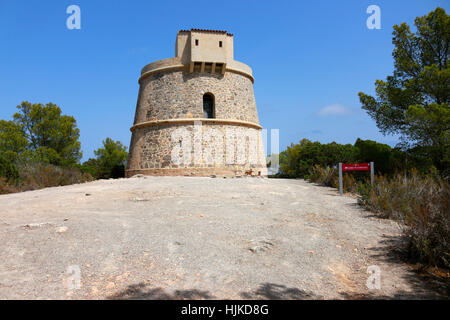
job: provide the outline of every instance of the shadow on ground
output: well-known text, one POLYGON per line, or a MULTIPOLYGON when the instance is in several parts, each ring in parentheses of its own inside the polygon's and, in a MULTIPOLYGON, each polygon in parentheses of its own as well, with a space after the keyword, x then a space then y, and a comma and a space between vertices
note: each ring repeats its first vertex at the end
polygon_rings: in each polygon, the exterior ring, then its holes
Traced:
MULTIPOLYGON (((413 288, 414 293, 399 291, 392 296, 366 295, 352 296, 344 293, 340 293, 344 299, 450 299, 450 279, 447 271, 437 268, 432 268, 425 266, 412 257, 408 255, 408 240, 404 235, 394 236, 383 235, 378 247, 366 248, 372 258, 392 264, 406 264, 410 270, 402 277, 410 283, 413 288)), ((356 203, 348 204, 349 207, 359 209, 364 214, 366 218, 372 218, 383 219, 376 215, 376 214, 356 203)))
MULTIPOLYGON (((131 285, 125 289, 112 295, 107 297, 107 299, 130 300, 191 300, 214 299, 218 299, 207 291, 203 291, 195 289, 187 290, 177 290, 172 293, 168 292, 162 288, 158 287, 152 287, 150 284, 140 283, 139 284, 131 285)), ((294 287, 288 287, 281 285, 270 283, 262 283, 256 291, 239 293, 242 299, 257 300, 293 300, 316 299, 324 299, 321 297, 294 287)))
MULTIPOLYGON (((371 299, 375 298, 378 299, 448 299, 450 296, 450 285, 448 275, 440 276, 438 272, 432 272, 429 270, 439 270, 426 267, 418 263, 408 256, 407 243, 407 239, 403 236, 392 236, 384 235, 379 247, 375 247, 367 248, 372 258, 392 264, 407 264, 410 270, 403 275, 403 276, 413 288, 413 293, 398 291, 392 296, 387 297, 381 296, 377 296, 359 297, 362 299, 366 298, 371 299)), ((343 298, 352 298, 346 297, 343 298)))
POLYGON ((194 289, 188 290, 175 290, 172 294, 159 287, 152 287, 150 284, 141 283, 137 284, 131 285, 125 289, 112 295, 107 297, 107 299, 130 300, 192 300, 211 299, 215 298, 207 291, 202 291, 194 289))
POLYGON ((312 293, 293 287, 288 287, 281 285, 270 283, 265 283, 260 285, 258 289, 252 292, 243 292, 239 295, 244 299, 253 299, 284 300, 305 300, 307 299, 312 300, 323 299, 323 298, 312 293))
MULTIPOLYGON (((118 300, 193 300, 220 299, 213 295, 208 291, 203 291, 195 289, 185 290, 175 290, 172 294, 160 287, 154 287, 149 284, 139 283, 140 284, 130 285, 125 289, 107 297, 107 299, 118 300)), ((254 300, 323 300, 324 297, 297 288, 271 283, 263 283, 256 290, 249 292, 241 292, 239 296, 243 299, 254 300)), ((339 292, 340 299, 351 300, 395 300, 410 299, 414 300, 431 299, 448 299, 434 290, 431 294, 428 289, 423 290, 423 282, 417 281, 413 272, 408 276, 408 280, 414 284, 415 292, 398 291, 393 295, 388 296, 373 294, 356 294, 343 292, 339 292)))

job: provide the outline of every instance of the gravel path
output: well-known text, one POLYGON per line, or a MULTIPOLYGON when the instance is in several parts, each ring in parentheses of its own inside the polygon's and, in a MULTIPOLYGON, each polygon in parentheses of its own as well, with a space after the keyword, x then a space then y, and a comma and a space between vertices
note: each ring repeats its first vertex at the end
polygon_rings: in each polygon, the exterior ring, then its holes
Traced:
POLYGON ((401 229, 393 221, 376 219, 371 213, 360 209, 354 197, 340 197, 334 189, 314 185, 301 180, 266 179, 260 178, 135 177, 130 179, 104 180, 89 183, 0 196, 0 299, 102 299, 107 298, 160 299, 340 299, 368 297, 379 298, 427 298, 436 297, 408 266, 391 254, 390 247, 398 238, 401 229), (367 289, 367 268, 374 265, 380 269, 381 289, 367 289), (80 269, 80 288, 75 274, 80 269))

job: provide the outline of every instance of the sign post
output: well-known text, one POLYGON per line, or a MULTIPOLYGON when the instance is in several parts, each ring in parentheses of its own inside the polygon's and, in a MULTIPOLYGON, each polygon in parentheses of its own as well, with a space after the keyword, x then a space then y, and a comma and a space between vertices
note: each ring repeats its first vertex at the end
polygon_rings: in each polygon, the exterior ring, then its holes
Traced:
POLYGON ((374 182, 374 162, 370 162, 370 169, 371 173, 370 171, 371 177, 371 186, 373 186, 374 182))
POLYGON ((344 195, 343 194, 343 171, 369 171, 370 169, 371 181, 371 186, 373 186, 374 180, 374 162, 369 162, 371 163, 339 163, 339 186, 340 196, 344 195))

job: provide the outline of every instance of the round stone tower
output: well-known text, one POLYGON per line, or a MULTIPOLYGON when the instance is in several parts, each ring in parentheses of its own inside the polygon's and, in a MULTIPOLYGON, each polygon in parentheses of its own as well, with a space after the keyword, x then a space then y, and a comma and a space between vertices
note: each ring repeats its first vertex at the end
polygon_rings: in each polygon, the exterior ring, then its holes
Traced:
POLYGON ((267 176, 267 170, 265 157, 253 88, 254 79, 250 67, 233 59, 233 35, 225 31, 193 29, 178 31, 175 50, 176 57, 157 61, 149 64, 143 68, 139 80, 140 86, 132 134, 126 176, 130 177, 136 174, 153 175, 193 175, 198 176, 221 175, 229 176, 242 175, 252 175, 267 176))

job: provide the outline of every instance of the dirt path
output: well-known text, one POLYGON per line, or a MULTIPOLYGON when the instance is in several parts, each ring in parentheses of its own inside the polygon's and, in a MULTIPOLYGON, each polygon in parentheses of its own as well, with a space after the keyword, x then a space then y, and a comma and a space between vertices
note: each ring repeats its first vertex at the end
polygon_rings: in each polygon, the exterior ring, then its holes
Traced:
POLYGON ((0 196, 0 298, 24 299, 79 299, 117 298, 174 299, 188 298, 199 299, 342 299, 356 297, 403 298, 429 298, 435 296, 409 267, 390 254, 390 245, 398 239, 401 230, 393 221, 377 219, 359 208, 354 198, 338 196, 335 190, 310 184, 301 180, 249 178, 234 179, 178 177, 143 177, 127 179, 98 181, 90 183, 0 196), (369 265, 380 271, 381 289, 369 289, 366 284, 369 265), (80 288, 77 288, 76 270, 80 270, 80 288))

